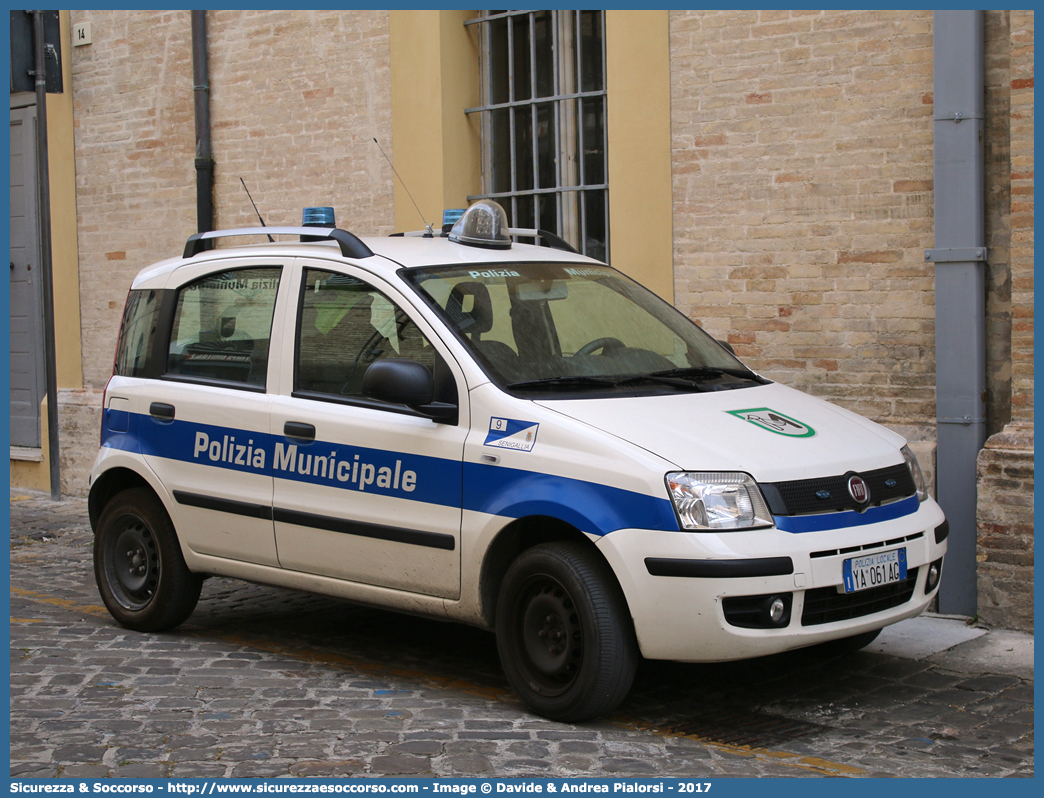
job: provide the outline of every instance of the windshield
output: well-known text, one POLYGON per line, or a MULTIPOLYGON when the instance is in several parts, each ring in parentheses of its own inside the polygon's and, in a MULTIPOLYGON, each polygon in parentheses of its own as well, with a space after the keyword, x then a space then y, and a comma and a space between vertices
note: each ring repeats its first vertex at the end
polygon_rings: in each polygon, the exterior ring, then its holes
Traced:
POLYGON ((407 270, 403 276, 415 285, 481 363, 495 383, 514 394, 623 395, 737 389, 768 382, 746 369, 735 357, 672 306, 616 270, 606 266, 547 263, 500 263, 487 266, 449 266, 407 270))

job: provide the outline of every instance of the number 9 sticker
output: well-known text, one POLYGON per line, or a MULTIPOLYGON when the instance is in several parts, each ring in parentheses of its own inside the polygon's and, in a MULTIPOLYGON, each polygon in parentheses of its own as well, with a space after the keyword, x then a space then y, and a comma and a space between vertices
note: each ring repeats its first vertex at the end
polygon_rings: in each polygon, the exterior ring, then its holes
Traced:
POLYGON ((536 441, 539 424, 531 421, 493 417, 490 421, 489 431, 483 445, 501 448, 508 448, 528 452, 534 448, 536 441))

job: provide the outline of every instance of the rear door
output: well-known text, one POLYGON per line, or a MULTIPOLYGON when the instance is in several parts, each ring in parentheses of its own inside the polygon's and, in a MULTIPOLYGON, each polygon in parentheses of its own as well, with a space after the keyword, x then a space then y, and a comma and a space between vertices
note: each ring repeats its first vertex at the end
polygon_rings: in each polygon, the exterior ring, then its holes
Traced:
POLYGON ((427 324, 392 286, 355 268, 300 260, 303 270, 293 296, 298 327, 295 342, 285 342, 282 357, 293 359, 294 368, 281 370, 284 381, 272 410, 275 532, 281 567, 363 583, 453 599, 459 597, 462 452, 468 426, 465 385, 462 373, 427 324), (362 380, 368 366, 382 358, 405 358, 421 362, 434 373, 441 401, 462 402, 457 423, 438 423, 362 396, 362 380))
POLYGON ((273 329, 279 330, 285 310, 285 286, 290 260, 232 258, 179 269, 168 286, 171 306, 164 315, 165 359, 160 378, 144 381, 138 399, 137 434, 143 456, 176 501, 178 536, 197 553, 269 565, 278 565, 271 514, 271 398, 266 392, 274 359, 270 357, 273 329))

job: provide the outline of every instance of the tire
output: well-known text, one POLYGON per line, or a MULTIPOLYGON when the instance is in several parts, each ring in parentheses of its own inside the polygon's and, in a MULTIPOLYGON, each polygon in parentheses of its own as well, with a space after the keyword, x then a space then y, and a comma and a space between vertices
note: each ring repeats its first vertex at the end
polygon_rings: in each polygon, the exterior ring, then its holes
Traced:
POLYGON ((147 488, 134 488, 117 494, 104 509, 97 524, 94 546, 94 571, 101 598, 112 616, 124 627, 141 632, 160 631, 176 627, 189 617, 198 601, 203 579, 201 575, 193 574, 186 566, 172 522, 158 498, 147 488))
POLYGON ((880 634, 882 630, 879 629, 859 634, 848 637, 821 643, 812 647, 813 651, 824 656, 842 656, 854 653, 870 645, 880 634))
POLYGON ((620 704, 629 692, 637 667, 639 655, 631 618, 621 591, 608 565, 599 556, 576 542, 554 542, 536 546, 523 552, 509 567, 500 589, 496 617, 496 636, 501 663, 507 679, 523 704, 535 713, 557 721, 576 722, 606 714, 620 704))

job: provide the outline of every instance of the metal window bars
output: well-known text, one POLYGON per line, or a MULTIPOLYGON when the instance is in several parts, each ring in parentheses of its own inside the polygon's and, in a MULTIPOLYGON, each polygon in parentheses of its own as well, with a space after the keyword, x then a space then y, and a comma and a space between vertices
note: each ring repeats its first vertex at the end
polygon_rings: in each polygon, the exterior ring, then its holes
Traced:
POLYGON ((464 24, 479 27, 483 105, 465 109, 466 114, 480 114, 483 145, 483 192, 467 199, 493 199, 505 205, 513 227, 553 229, 583 253, 608 262, 609 215, 606 113, 604 12, 571 10, 565 11, 488 11, 464 24))

